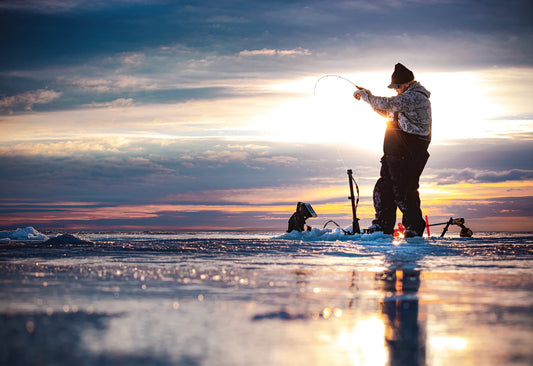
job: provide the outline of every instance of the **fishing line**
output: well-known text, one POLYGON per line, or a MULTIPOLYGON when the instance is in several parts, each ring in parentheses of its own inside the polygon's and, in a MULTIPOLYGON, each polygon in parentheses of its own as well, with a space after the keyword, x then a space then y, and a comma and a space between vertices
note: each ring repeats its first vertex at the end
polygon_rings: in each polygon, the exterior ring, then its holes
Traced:
POLYGON ((342 163, 343 167, 344 170, 346 171, 348 169, 346 165, 342 155, 338 146, 338 144, 335 144, 336 149, 339 157, 342 163))
MULTIPOLYGON (((359 187, 355 179, 352 174, 352 169, 348 170, 338 145, 335 143, 336 150, 344 169, 348 171, 349 176, 350 180, 350 187, 353 181, 355 186, 357 195, 356 197, 351 197, 352 200, 354 221, 352 231, 359 233, 359 226, 355 227, 357 214, 356 212, 359 204, 360 194, 359 187)), ((315 82, 314 89, 314 94, 316 97, 316 90, 319 83, 322 79, 332 77, 338 79, 343 80, 347 82, 357 89, 362 89, 354 83, 348 79, 340 75, 329 74, 321 77, 315 82)), ((324 225, 324 229, 330 223, 334 224, 340 228, 340 227, 335 221, 331 220, 324 225)), ((341 228, 341 229, 346 235, 348 232, 341 228)), ((352 196, 353 196, 353 191, 351 192, 352 196)))
MULTIPOLYGON (((316 97, 316 90, 319 83, 322 79, 328 78, 332 77, 338 79, 343 80, 349 83, 358 89, 359 87, 354 83, 348 79, 340 75, 332 74, 328 74, 321 77, 315 82, 314 89, 314 94, 316 97)), ((339 157, 342 163, 344 170, 347 170, 347 168, 344 160, 339 148, 337 144, 335 144, 336 149, 339 157)))

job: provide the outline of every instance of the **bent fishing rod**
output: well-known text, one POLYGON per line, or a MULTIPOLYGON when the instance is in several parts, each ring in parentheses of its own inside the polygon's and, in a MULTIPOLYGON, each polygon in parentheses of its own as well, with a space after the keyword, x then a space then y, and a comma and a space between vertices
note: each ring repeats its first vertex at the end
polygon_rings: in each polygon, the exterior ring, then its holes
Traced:
POLYGON ((316 91, 318 83, 323 79, 325 78, 332 77, 343 80, 349 83, 359 90, 364 88, 361 87, 357 85, 348 79, 340 75, 332 74, 328 74, 321 77, 315 82, 314 89, 314 95, 316 95, 316 91))

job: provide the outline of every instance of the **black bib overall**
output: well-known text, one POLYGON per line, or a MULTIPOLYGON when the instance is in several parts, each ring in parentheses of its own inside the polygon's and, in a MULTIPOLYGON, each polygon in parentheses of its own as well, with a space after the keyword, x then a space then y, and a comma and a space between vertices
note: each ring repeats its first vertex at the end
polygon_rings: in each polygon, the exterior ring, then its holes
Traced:
POLYGON ((393 234, 397 207, 403 214, 402 223, 405 228, 415 231, 418 235, 422 235, 425 227, 425 221, 422 216, 418 189, 420 176, 429 157, 428 148, 432 136, 421 136, 404 132, 398 125, 398 116, 395 112, 394 120, 389 122, 386 131, 384 141, 384 154, 381 160, 381 166, 380 177, 374 188, 373 197, 376 216, 372 223, 381 225, 385 234, 393 234))

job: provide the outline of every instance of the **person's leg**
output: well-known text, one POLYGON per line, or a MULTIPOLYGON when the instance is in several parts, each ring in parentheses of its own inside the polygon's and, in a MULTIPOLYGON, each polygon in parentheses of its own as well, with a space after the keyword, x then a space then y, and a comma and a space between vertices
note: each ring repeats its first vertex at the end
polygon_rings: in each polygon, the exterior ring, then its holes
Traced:
POLYGON ((397 207, 395 201, 393 191, 393 182, 391 181, 389 165, 385 156, 383 156, 381 160, 381 168, 380 177, 375 185, 373 193, 373 199, 375 211, 375 218, 372 223, 375 225, 379 225, 385 234, 393 234, 396 217, 396 211, 397 207))
POLYGON ((406 229, 411 232, 410 234, 422 235, 426 224, 423 218, 420 206, 420 199, 418 190, 419 186, 419 179, 429 156, 426 151, 421 155, 404 159, 402 164, 397 164, 402 170, 398 177, 399 179, 393 189, 396 202, 403 214, 402 223, 406 229))
POLYGON ((405 208, 402 211, 403 214, 402 223, 406 229, 415 232, 417 236, 422 236, 426 225, 426 223, 422 215, 420 204, 419 191, 415 188, 409 188, 407 192, 407 199, 405 208))
POLYGON ((423 218, 420 206, 420 201, 419 194, 417 189, 410 189, 407 194, 407 201, 406 205, 402 211, 403 215, 402 219, 402 223, 406 229, 406 231, 410 231, 410 235, 422 236, 425 228, 426 224, 425 220, 423 218))

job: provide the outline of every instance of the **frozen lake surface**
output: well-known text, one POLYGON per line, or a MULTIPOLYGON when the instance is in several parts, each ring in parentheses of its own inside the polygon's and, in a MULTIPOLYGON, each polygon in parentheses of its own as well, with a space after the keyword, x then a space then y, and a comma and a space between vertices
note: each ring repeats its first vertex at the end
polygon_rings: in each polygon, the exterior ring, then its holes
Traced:
POLYGON ((316 231, 304 234, 260 233, 205 233, 183 234, 153 233, 85 233, 78 236, 95 244, 46 245, 40 240, 1 240, 0 248, 0 365, 406 365, 533 365, 533 234, 476 233, 474 238, 461 238, 457 236, 402 239, 377 234, 345 237, 338 232, 316 231))

